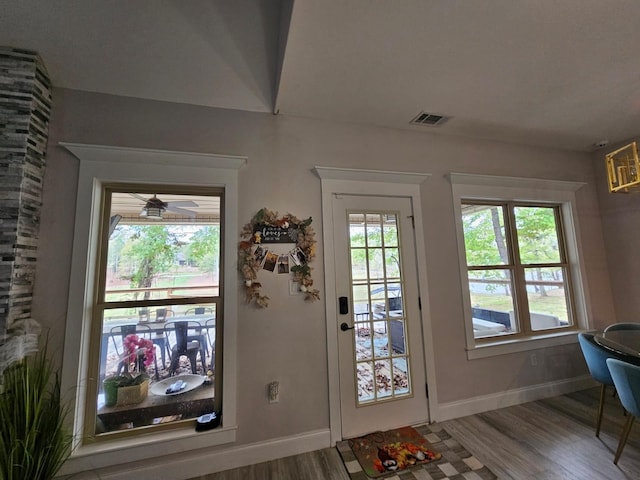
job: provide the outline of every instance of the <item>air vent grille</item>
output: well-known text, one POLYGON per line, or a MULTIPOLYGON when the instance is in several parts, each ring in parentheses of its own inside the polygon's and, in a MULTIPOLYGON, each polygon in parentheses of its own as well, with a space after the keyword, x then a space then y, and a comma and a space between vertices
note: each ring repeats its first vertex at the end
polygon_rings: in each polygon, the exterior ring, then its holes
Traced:
POLYGON ((431 126, 438 126, 443 124, 449 118, 442 115, 424 112, 420 112, 410 123, 413 124, 431 126))

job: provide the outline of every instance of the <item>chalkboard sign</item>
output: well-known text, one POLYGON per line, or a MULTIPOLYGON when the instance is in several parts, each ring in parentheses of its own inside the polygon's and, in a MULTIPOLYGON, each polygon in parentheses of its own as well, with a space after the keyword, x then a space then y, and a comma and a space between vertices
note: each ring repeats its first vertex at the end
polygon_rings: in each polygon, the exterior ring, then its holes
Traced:
POLYGON ((297 243, 299 230, 297 225, 290 225, 286 228, 277 226, 262 224, 258 224, 254 230, 254 243, 297 243))

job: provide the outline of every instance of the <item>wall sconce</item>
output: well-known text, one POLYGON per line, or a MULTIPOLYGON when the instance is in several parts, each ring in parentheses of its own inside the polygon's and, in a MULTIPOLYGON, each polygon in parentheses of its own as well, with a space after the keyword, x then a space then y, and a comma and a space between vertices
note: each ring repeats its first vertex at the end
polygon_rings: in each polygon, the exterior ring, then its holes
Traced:
POLYGON ((633 142, 625 146, 606 155, 606 160, 609 190, 612 193, 626 193, 633 189, 640 188, 640 165, 636 142, 633 142))

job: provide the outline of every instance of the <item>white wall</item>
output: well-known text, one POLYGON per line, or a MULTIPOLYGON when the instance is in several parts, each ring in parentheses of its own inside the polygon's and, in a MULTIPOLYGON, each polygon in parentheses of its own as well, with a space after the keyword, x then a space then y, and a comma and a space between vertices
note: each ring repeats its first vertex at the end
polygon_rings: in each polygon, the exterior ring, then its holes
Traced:
MULTIPOLYGON (((317 240, 322 239, 320 180, 310 171, 314 165, 429 172, 433 175, 422 187, 428 278, 431 290, 429 301, 433 329, 439 402, 451 402, 583 375, 587 372, 577 345, 537 350, 538 366, 531 366, 528 352, 470 361, 466 359, 459 273, 450 182, 444 176, 451 171, 579 181, 588 183, 576 193, 592 315, 598 326, 604 326, 614 313, 591 158, 586 154, 519 146, 411 131, 403 131, 262 114, 172 104, 64 90, 55 90, 44 190, 40 250, 33 309, 34 317, 54 328, 53 342, 61 346, 67 298, 78 161, 56 143, 60 141, 248 156, 248 166, 240 170, 240 226, 249 221, 258 209, 265 207, 302 218, 312 216, 317 240)), ((271 298, 271 305, 264 311, 241 305, 239 310, 238 349, 238 444, 243 444, 329 428, 324 301, 308 304, 290 295, 285 281, 274 276, 264 276, 264 290, 271 298), (280 403, 268 405, 264 389, 270 380, 280 380, 280 403)), ((323 298, 323 248, 319 242, 312 273, 323 298)))

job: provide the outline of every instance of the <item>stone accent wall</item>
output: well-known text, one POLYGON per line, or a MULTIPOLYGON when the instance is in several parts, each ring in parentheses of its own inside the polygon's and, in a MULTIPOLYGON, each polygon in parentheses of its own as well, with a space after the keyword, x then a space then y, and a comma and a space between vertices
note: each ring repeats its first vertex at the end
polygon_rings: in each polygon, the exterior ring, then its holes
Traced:
POLYGON ((6 333, 16 321, 30 318, 36 258, 40 210, 51 104, 51 84, 43 64, 38 55, 34 52, 11 48, 0 47, 0 344, 4 343, 6 333))

